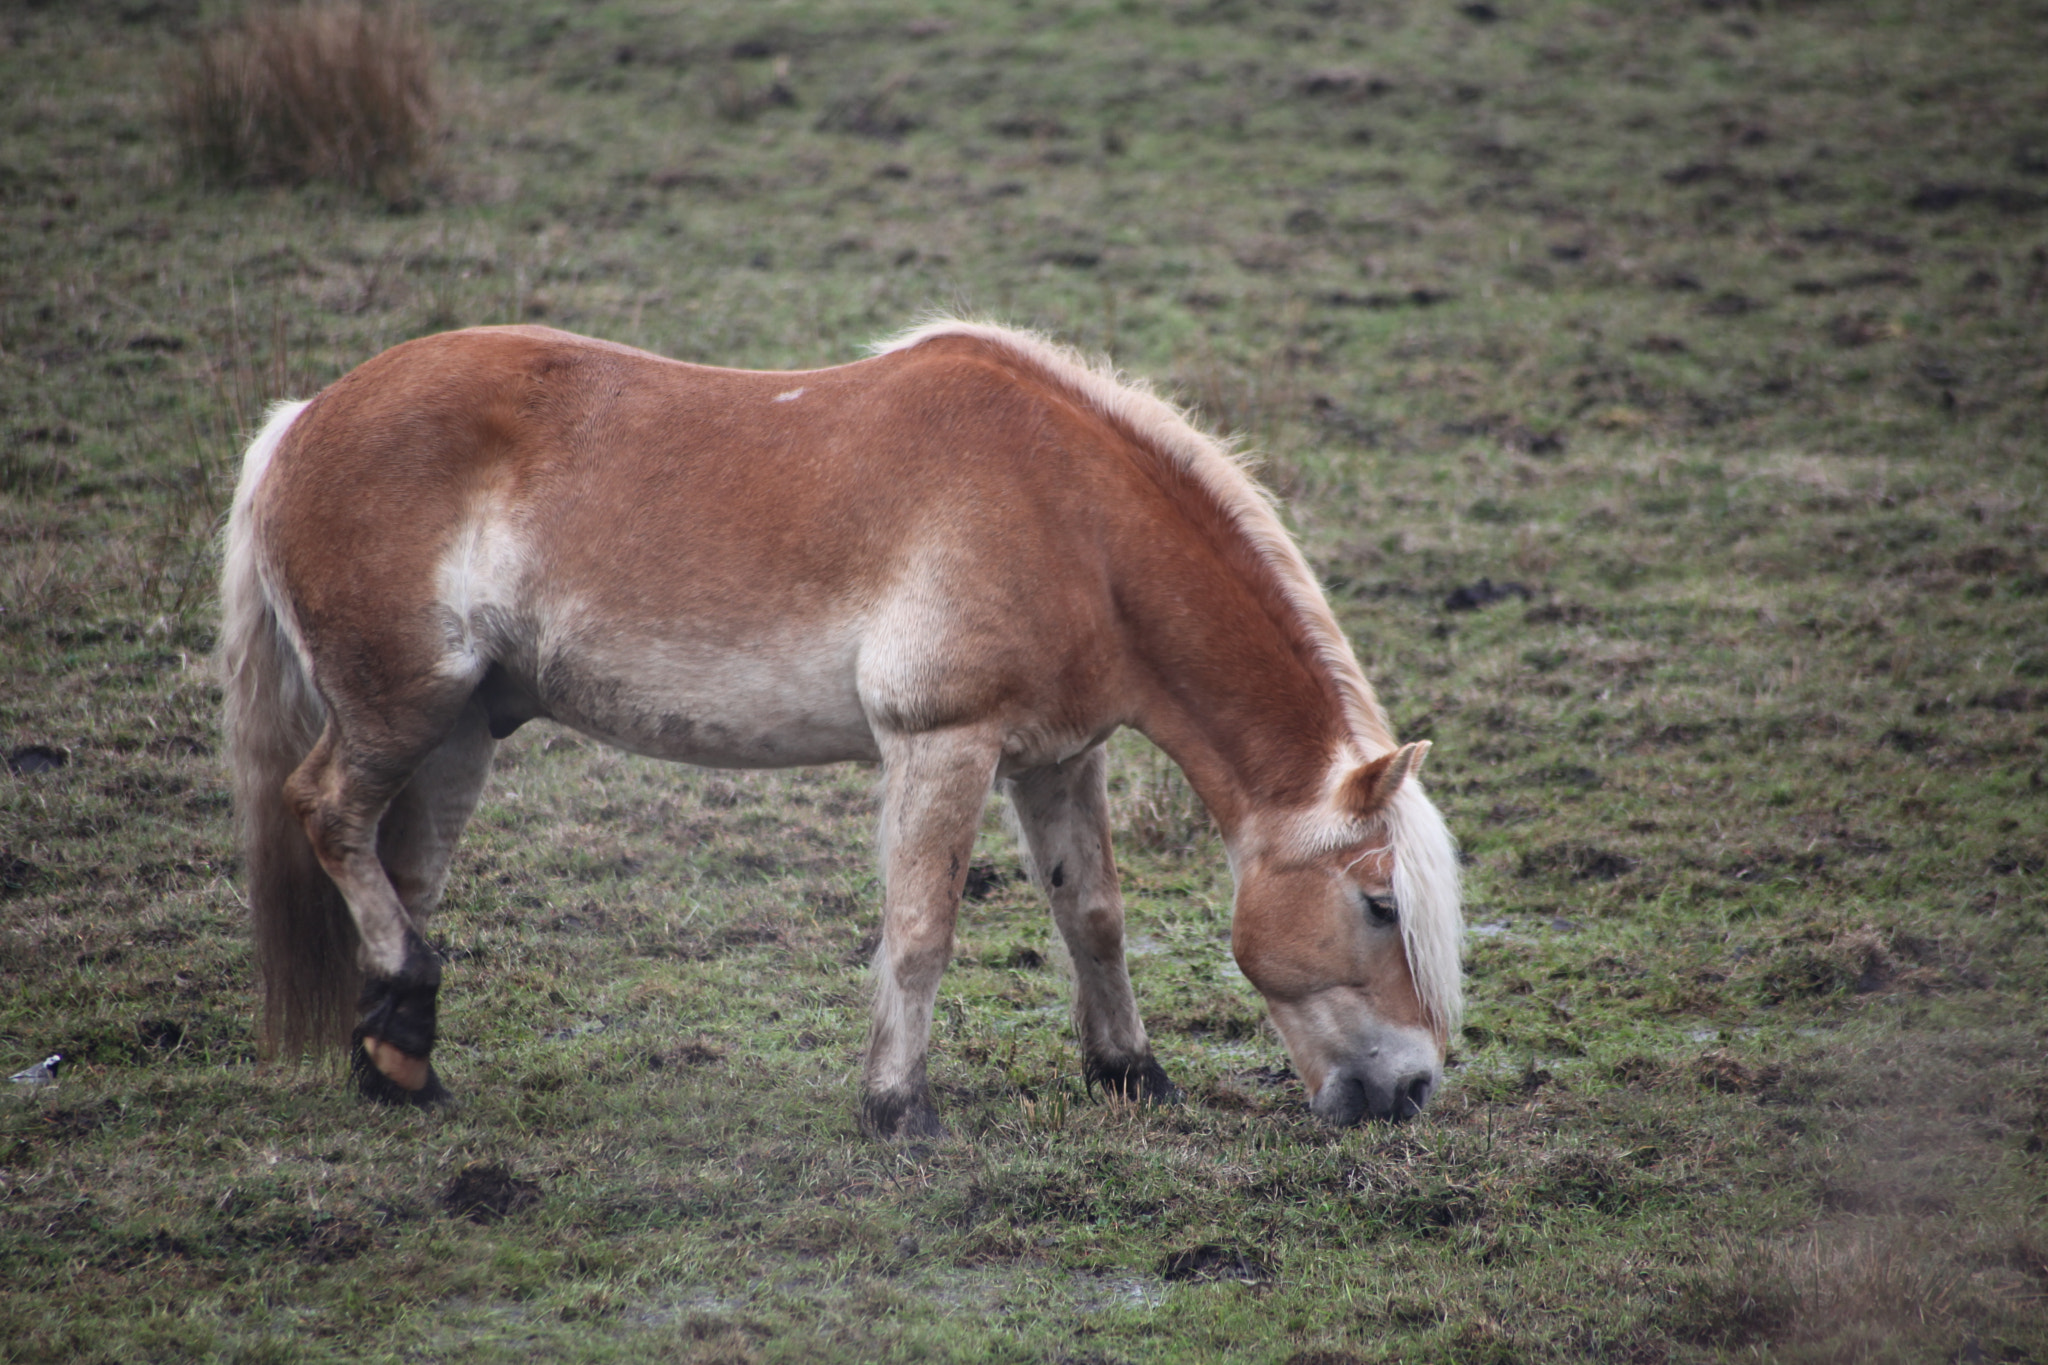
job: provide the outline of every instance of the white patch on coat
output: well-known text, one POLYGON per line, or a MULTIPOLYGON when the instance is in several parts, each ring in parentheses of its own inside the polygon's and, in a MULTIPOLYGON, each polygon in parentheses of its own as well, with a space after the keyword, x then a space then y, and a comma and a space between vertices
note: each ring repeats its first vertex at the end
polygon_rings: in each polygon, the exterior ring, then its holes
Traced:
POLYGON ((436 582, 437 599, 444 610, 449 634, 449 651, 441 661, 441 672, 454 679, 479 677, 494 659, 495 642, 486 638, 491 615, 509 610, 516 604, 529 554, 507 518, 494 515, 494 509, 486 507, 471 512, 439 564, 436 582))
POLYGON ((675 633, 625 632, 593 623, 597 614, 571 599, 543 606, 528 604, 539 625, 530 645, 541 699, 555 719, 618 746, 647 756, 719 767, 767 768, 879 758, 855 680, 864 620, 860 615, 752 623, 738 639, 679 629, 675 633))
POLYGON ((803 386, 777 394, 772 401, 778 403, 792 402, 802 397, 806 390, 803 386))

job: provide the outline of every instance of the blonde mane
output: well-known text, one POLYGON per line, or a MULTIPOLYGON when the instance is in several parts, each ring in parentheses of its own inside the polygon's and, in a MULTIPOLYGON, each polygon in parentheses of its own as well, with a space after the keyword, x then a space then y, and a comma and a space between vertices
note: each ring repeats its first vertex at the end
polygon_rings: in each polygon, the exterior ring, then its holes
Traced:
MULTIPOLYGON (((1120 375, 1106 360, 1095 360, 1033 332, 942 316, 872 345, 871 354, 886 355, 944 337, 970 337, 1009 353, 1151 450, 1170 460, 1207 492, 1267 568, 1341 702, 1354 753, 1333 755, 1333 775, 1395 749, 1391 725, 1298 545, 1279 520, 1271 494, 1253 481, 1226 443, 1200 430, 1185 410, 1157 396, 1145 381, 1120 375)), ((1383 820, 1395 851, 1396 887, 1409 966, 1433 1027, 1446 1034, 1457 1025, 1462 1005, 1462 921, 1456 847, 1440 814, 1413 780, 1404 783, 1383 820)))

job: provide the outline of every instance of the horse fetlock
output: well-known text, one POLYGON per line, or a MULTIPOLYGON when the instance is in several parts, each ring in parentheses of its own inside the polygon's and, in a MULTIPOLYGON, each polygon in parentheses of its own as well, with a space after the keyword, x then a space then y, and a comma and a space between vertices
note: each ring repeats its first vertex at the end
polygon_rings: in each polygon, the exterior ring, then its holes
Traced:
POLYGON ((1149 1051, 1136 1056, 1091 1056, 1085 1059, 1085 1079, 1091 1090, 1098 1087, 1111 1097, 1148 1104, 1169 1105, 1180 1103, 1183 1097, 1181 1090, 1168 1076, 1149 1051))
POLYGON ((364 1069, 411 1096, 437 1085, 428 1061, 437 1037, 437 997, 441 975, 440 959, 416 935, 408 931, 404 964, 395 975, 367 979, 358 1004, 358 1022, 353 1035, 359 1085, 368 1080, 364 1069))

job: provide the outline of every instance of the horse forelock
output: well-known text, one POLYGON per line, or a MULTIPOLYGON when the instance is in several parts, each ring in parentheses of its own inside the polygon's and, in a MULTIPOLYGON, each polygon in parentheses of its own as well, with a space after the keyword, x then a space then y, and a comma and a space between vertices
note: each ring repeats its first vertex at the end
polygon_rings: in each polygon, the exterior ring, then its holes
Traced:
POLYGON ((1441 814, 1417 783, 1410 779, 1396 791, 1383 818, 1393 850, 1393 892, 1400 916, 1405 951, 1415 986, 1433 1030, 1445 1038, 1458 1026, 1462 1011, 1462 955, 1464 935, 1459 868, 1455 843, 1441 814))
POLYGON ((1249 476, 1250 454, 1233 449, 1232 443, 1200 429, 1187 410, 1158 396, 1146 381, 1121 374, 1107 361, 1094 359, 1036 333, 998 325, 942 316, 872 345, 875 356, 899 352, 944 337, 967 337, 1003 350, 1116 426, 1142 447, 1170 461, 1210 496, 1271 575, 1271 587, 1291 612, 1317 664, 1338 697, 1351 739, 1351 762, 1366 761, 1394 748, 1390 725, 1303 554, 1278 517, 1272 495, 1249 476))

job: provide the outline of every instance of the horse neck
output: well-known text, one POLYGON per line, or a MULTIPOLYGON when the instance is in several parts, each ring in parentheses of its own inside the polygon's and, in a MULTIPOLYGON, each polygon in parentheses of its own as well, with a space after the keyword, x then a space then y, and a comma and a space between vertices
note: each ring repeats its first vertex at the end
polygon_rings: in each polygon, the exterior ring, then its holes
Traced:
POLYGON ((1152 554, 1141 580, 1120 591, 1145 702, 1134 724, 1176 762, 1218 823, 1228 845, 1238 847, 1242 833, 1262 815, 1307 810, 1324 799, 1334 762, 1363 757, 1343 692, 1328 663, 1318 657, 1316 635, 1276 586, 1273 572, 1246 546, 1232 546, 1228 555, 1184 545, 1178 553, 1152 554))

